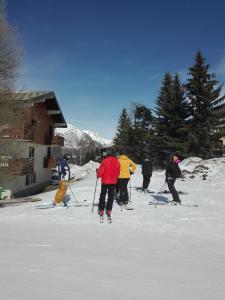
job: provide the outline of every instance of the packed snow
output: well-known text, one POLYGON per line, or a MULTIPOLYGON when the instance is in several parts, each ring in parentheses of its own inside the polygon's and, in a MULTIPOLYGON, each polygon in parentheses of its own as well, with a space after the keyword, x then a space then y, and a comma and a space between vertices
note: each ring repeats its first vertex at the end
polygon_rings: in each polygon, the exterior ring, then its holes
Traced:
POLYGON ((73 171, 79 180, 71 185, 67 193, 70 197, 69 208, 61 207, 46 209, 37 209, 39 205, 50 204, 56 191, 39 194, 43 201, 0 208, 0 251, 1 299, 6 300, 74 299, 85 300, 117 299, 140 300, 220 300, 224 299, 225 251, 224 197, 225 185, 225 158, 204 161, 193 157, 180 163, 185 177, 176 181, 176 189, 186 193, 180 195, 183 206, 148 205, 157 195, 161 200, 172 199, 170 194, 157 194, 165 182, 164 171, 154 171, 149 188, 157 193, 146 194, 136 191, 135 187, 142 185, 141 166, 137 167, 136 173, 132 176, 129 188, 131 195, 130 205, 134 210, 121 210, 115 202, 112 214, 113 224, 104 223, 100 225, 96 205, 92 214, 92 202, 98 203, 100 188, 100 182, 96 180, 95 170, 99 164, 91 162, 83 167, 72 167, 73 171), (205 180, 201 177, 206 173, 205 180), (97 182, 95 200, 94 194, 97 182))

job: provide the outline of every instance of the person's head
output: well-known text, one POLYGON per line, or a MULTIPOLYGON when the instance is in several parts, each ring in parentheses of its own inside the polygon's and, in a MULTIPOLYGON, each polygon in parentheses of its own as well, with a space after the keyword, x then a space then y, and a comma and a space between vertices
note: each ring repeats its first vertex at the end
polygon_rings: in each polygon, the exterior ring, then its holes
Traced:
POLYGON ((171 161, 175 163, 179 164, 181 161, 178 156, 174 154, 174 155, 171 156, 171 161))
POLYGON ((117 155, 116 151, 113 149, 108 149, 107 152, 107 156, 112 156, 116 157, 117 155))
POLYGON ((102 151, 102 156, 103 158, 107 157, 107 152, 105 150, 103 153, 102 151))
POLYGON ((150 160, 150 155, 147 153, 146 152, 143 156, 144 160, 150 160))
POLYGON ((124 155, 128 155, 124 152, 126 151, 120 151, 120 156, 124 155))
POLYGON ((68 154, 64 154, 63 157, 63 159, 68 160, 70 159, 70 155, 68 154))

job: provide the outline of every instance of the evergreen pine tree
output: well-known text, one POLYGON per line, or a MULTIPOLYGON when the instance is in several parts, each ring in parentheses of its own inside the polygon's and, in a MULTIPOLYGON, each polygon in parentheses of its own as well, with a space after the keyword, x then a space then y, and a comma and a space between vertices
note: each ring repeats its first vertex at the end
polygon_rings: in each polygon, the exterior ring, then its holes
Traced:
POLYGON ((85 155, 84 159, 83 160, 84 165, 85 164, 89 162, 91 160, 90 156, 91 157, 90 151, 89 153, 88 151, 85 155))
POLYGON ((197 51, 195 58, 195 63, 189 70, 189 75, 188 82, 186 85, 187 95, 189 103, 190 118, 190 122, 189 131, 187 138, 186 147, 189 154, 206 158, 210 157, 213 141, 213 136, 217 123, 217 119, 216 115, 214 111, 214 106, 221 101, 220 94, 221 90, 221 86, 218 87, 218 82, 215 77, 215 74, 209 74, 209 65, 205 64, 205 60, 202 56, 201 52, 197 51))
POLYGON ((170 73, 166 73, 163 80, 162 85, 159 96, 156 102, 156 109, 155 111, 157 116, 154 122, 154 129, 155 133, 152 137, 150 143, 150 147, 155 157, 156 164, 160 165, 165 160, 167 156, 171 153, 179 152, 182 156, 186 156, 185 149, 185 139, 188 132, 187 121, 188 123, 188 109, 187 104, 184 93, 184 88, 180 81, 179 75, 176 72, 174 79, 170 73))
POLYGON ((156 117, 154 118, 153 125, 154 134, 151 139, 149 147, 156 165, 162 165, 162 163, 165 159, 167 155, 169 150, 167 145, 169 134, 169 124, 171 117, 171 111, 170 104, 173 100, 173 79, 171 73, 166 73, 163 80, 159 95, 156 101, 156 107, 155 109, 156 117))
POLYGON ((152 121, 153 117, 152 116, 151 110, 145 106, 141 105, 136 105, 133 112, 132 137, 131 143, 132 145, 132 156, 136 162, 141 163, 145 154, 149 154, 149 152, 148 145, 151 133, 152 121))
POLYGON ((97 147, 95 150, 94 155, 94 159, 92 160, 96 161, 99 161, 101 157, 101 153, 100 148, 97 147))
POLYGON ((131 125, 131 121, 127 113, 126 108, 123 108, 123 109, 120 115, 116 134, 113 140, 114 145, 117 150, 121 153, 126 153, 128 156, 131 152, 131 132, 132 128, 131 125))
POLYGON ((176 73, 174 77, 173 84, 172 83, 173 89, 172 93, 173 93, 172 101, 169 100, 167 110, 169 114, 168 118, 169 122, 168 131, 168 136, 166 140, 166 143, 168 147, 170 152, 179 152, 183 156, 187 156, 185 149, 185 140, 188 133, 188 120, 189 116, 188 109, 188 104, 185 97, 184 87, 182 85, 180 81, 179 75, 176 73))

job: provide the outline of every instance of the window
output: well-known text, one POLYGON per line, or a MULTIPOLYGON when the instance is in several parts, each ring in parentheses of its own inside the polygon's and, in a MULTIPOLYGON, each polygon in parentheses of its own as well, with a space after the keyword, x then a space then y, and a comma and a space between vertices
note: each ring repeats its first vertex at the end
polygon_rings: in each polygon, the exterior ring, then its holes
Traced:
POLYGON ((26 185, 28 185, 32 184, 36 182, 36 173, 32 172, 27 172, 26 175, 26 185))
POLYGON ((29 158, 33 158, 34 156, 34 147, 30 146, 29 147, 29 158))
POLYGON ((53 128, 52 126, 49 126, 48 131, 49 131, 49 135, 52 139, 54 133, 53 128))
POLYGON ((51 147, 47 147, 47 158, 50 158, 51 156, 51 147))

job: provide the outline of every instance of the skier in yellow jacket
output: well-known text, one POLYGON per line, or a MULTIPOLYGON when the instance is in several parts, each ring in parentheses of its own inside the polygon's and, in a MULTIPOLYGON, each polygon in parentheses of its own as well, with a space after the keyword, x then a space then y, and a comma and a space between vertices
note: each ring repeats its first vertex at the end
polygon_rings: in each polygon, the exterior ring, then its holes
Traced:
POLYGON ((127 186, 130 179, 130 176, 135 173, 136 168, 136 164, 124 154, 121 154, 118 159, 120 164, 120 174, 117 181, 117 187, 119 191, 119 196, 118 203, 121 205, 127 205, 129 201, 128 189, 127 186))

